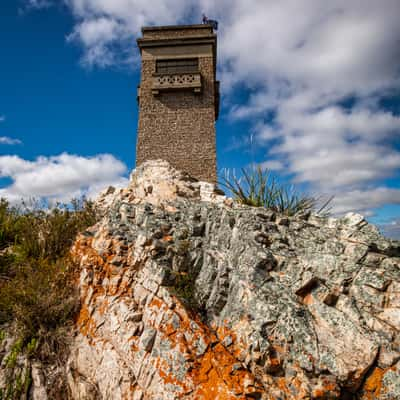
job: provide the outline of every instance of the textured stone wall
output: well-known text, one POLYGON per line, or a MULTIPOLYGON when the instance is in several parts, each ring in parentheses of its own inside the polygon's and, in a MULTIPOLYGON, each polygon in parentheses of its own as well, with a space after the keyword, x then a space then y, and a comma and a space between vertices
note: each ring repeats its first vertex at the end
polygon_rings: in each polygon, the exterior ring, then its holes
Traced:
POLYGON ((142 59, 142 69, 139 104, 139 116, 136 164, 139 165, 147 160, 163 159, 168 161, 176 168, 186 172, 197 179, 210 182, 216 181, 215 96, 215 72, 214 58, 211 50, 206 54, 199 55, 199 69, 202 76, 202 92, 196 94, 191 89, 167 92, 163 92, 156 96, 151 91, 152 77, 155 72, 156 59, 149 57, 142 59))

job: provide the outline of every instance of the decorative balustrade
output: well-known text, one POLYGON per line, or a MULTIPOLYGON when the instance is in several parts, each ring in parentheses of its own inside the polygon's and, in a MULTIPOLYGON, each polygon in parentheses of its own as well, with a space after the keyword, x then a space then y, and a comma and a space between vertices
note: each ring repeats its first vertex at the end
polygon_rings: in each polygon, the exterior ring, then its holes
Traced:
POLYGON ((191 89, 196 93, 200 93, 202 88, 201 75, 198 71, 194 73, 187 73, 153 74, 152 91, 154 95, 158 95, 160 91, 164 91, 187 89, 191 89))

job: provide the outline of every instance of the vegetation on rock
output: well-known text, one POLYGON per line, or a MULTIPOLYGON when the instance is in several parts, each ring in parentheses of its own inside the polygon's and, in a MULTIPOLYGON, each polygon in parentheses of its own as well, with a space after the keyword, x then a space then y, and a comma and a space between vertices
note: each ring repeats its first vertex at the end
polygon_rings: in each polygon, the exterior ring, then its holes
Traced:
POLYGON ((9 324, 14 332, 14 342, 11 354, 6 361, 6 366, 10 371, 11 382, 5 393, 0 394, 0 398, 11 399, 21 395, 26 388, 25 384, 15 386, 18 373, 13 372, 17 364, 18 355, 23 354, 28 357, 37 358, 48 363, 62 356, 66 338, 65 334, 79 305, 78 296, 73 283, 75 268, 69 254, 69 250, 76 237, 77 233, 94 224, 96 217, 92 203, 82 200, 75 200, 68 206, 58 204, 50 209, 44 209, 41 204, 35 203, 30 206, 11 207, 4 198, 0 203, 0 325, 9 324))
POLYGON ((221 184, 232 193, 233 199, 242 204, 257 207, 263 207, 291 216, 301 213, 305 213, 313 211, 319 213, 323 212, 326 213, 329 211, 328 206, 332 198, 319 206, 321 199, 299 193, 294 186, 289 186, 279 183, 277 179, 267 170, 258 165, 257 167, 241 168, 241 175, 238 177, 234 170, 226 170, 221 179, 221 184))

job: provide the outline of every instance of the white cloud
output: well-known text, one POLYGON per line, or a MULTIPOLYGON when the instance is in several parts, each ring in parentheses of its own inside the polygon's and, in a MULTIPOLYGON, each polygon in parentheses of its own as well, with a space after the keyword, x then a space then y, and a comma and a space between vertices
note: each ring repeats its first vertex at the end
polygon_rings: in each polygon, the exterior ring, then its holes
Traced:
POLYGON ((384 187, 377 187, 377 188, 361 190, 357 190, 339 193, 332 201, 331 205, 333 213, 342 214, 350 211, 361 212, 367 215, 371 214, 371 210, 379 207, 383 204, 400 204, 400 190, 384 187))
POLYGON ((279 171, 284 169, 284 165, 281 161, 277 160, 268 160, 270 161, 266 161, 260 164, 260 167, 264 169, 271 170, 279 171))
POLYGON ((397 218, 387 223, 381 224, 379 226, 385 236, 395 239, 400 240, 400 218, 397 218))
POLYGON ((33 168, 34 162, 24 160, 19 157, 15 155, 0 156, 0 177, 15 177, 22 173, 29 171, 33 168))
POLYGON ((10 145, 21 144, 22 142, 18 139, 16 139, 4 136, 0 136, 0 144, 5 144, 10 145))
POLYGON ((80 25, 75 28, 75 35, 79 35, 80 39, 81 39, 83 44, 87 46, 95 46, 100 43, 111 41, 116 39, 118 35, 118 22, 112 19, 101 17, 100 18, 86 21, 83 21, 80 25))
POLYGON ((0 176, 12 178, 12 184, 0 190, 0 197, 5 197, 14 202, 28 198, 44 198, 49 200, 68 201, 75 197, 79 197, 83 195, 94 197, 102 190, 110 185, 123 186, 127 184, 127 179, 123 176, 126 172, 126 166, 110 154, 103 154, 92 157, 85 157, 64 153, 57 156, 49 157, 40 157, 33 161, 25 160, 17 156, 0 156, 0 176))
POLYGON ((0 122, 4 122, 6 118, 4 115, 0 115, 0 122))
POLYGON ((65 0, 78 20, 72 33, 67 37, 67 41, 79 43, 84 49, 82 63, 86 66, 93 66, 106 67, 117 64, 133 64, 138 55, 134 39, 139 33, 143 24, 166 24, 175 22, 191 9, 190 2, 183 0, 173 0, 168 1, 160 0, 154 1, 130 0, 65 0))
POLYGON ((121 60, 120 56, 116 57, 117 53, 114 48, 116 45, 117 40, 122 42, 124 37, 128 38, 127 32, 124 32, 123 27, 115 20, 111 18, 101 17, 91 19, 82 21, 66 39, 70 42, 79 42, 87 49, 82 61, 85 65, 90 66, 97 65, 103 67, 115 64, 117 60, 121 60))
MULTIPOLYGON (((258 144, 266 147, 266 165, 275 169, 283 167, 296 181, 307 183, 314 192, 322 191, 336 194, 342 201, 342 209, 358 209, 376 207, 398 195, 383 186, 383 179, 400 173, 400 153, 393 144, 400 132, 400 118, 380 106, 380 101, 400 89, 400 26, 398 19, 400 4, 398 0, 335 0, 328 1, 311 0, 175 0, 65 0, 77 22, 68 40, 82 45, 84 65, 105 67, 115 64, 133 64, 138 53, 133 40, 140 34, 140 26, 199 22, 203 11, 220 22, 218 36, 219 75, 222 82, 224 104, 229 106, 229 119, 249 119, 254 125, 258 144), (369 206, 359 205, 359 193, 376 194, 369 206), (243 103, 243 96, 235 98, 236 88, 250 88, 251 97, 243 103)), ((245 139, 246 147, 251 141, 245 139)))
POLYGON ((390 143, 400 134, 400 118, 389 113, 377 110, 358 110, 346 111, 336 106, 331 106, 315 112, 286 112, 283 106, 277 119, 279 127, 275 132, 267 128, 267 136, 264 129, 260 129, 258 138, 261 143, 268 145, 271 138, 279 140, 279 144, 268 147, 270 156, 280 157, 289 163, 288 171, 294 174, 296 181, 312 183, 316 188, 340 191, 345 187, 359 188, 395 174, 400 168, 400 152, 390 143))

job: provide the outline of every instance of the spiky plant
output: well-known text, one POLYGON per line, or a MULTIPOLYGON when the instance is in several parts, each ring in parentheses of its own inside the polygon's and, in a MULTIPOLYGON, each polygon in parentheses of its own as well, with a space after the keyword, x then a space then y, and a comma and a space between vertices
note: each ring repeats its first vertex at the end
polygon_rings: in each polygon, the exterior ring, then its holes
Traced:
POLYGON ((255 167, 241 168, 239 177, 234 170, 224 169, 221 179, 220 184, 231 192, 234 200, 242 204, 257 207, 264 207, 291 216, 296 214, 314 211, 318 213, 329 213, 328 205, 332 199, 331 198, 320 207, 318 208, 321 199, 306 195, 301 193, 292 185, 287 185, 281 184, 271 172, 259 166, 255 167))

